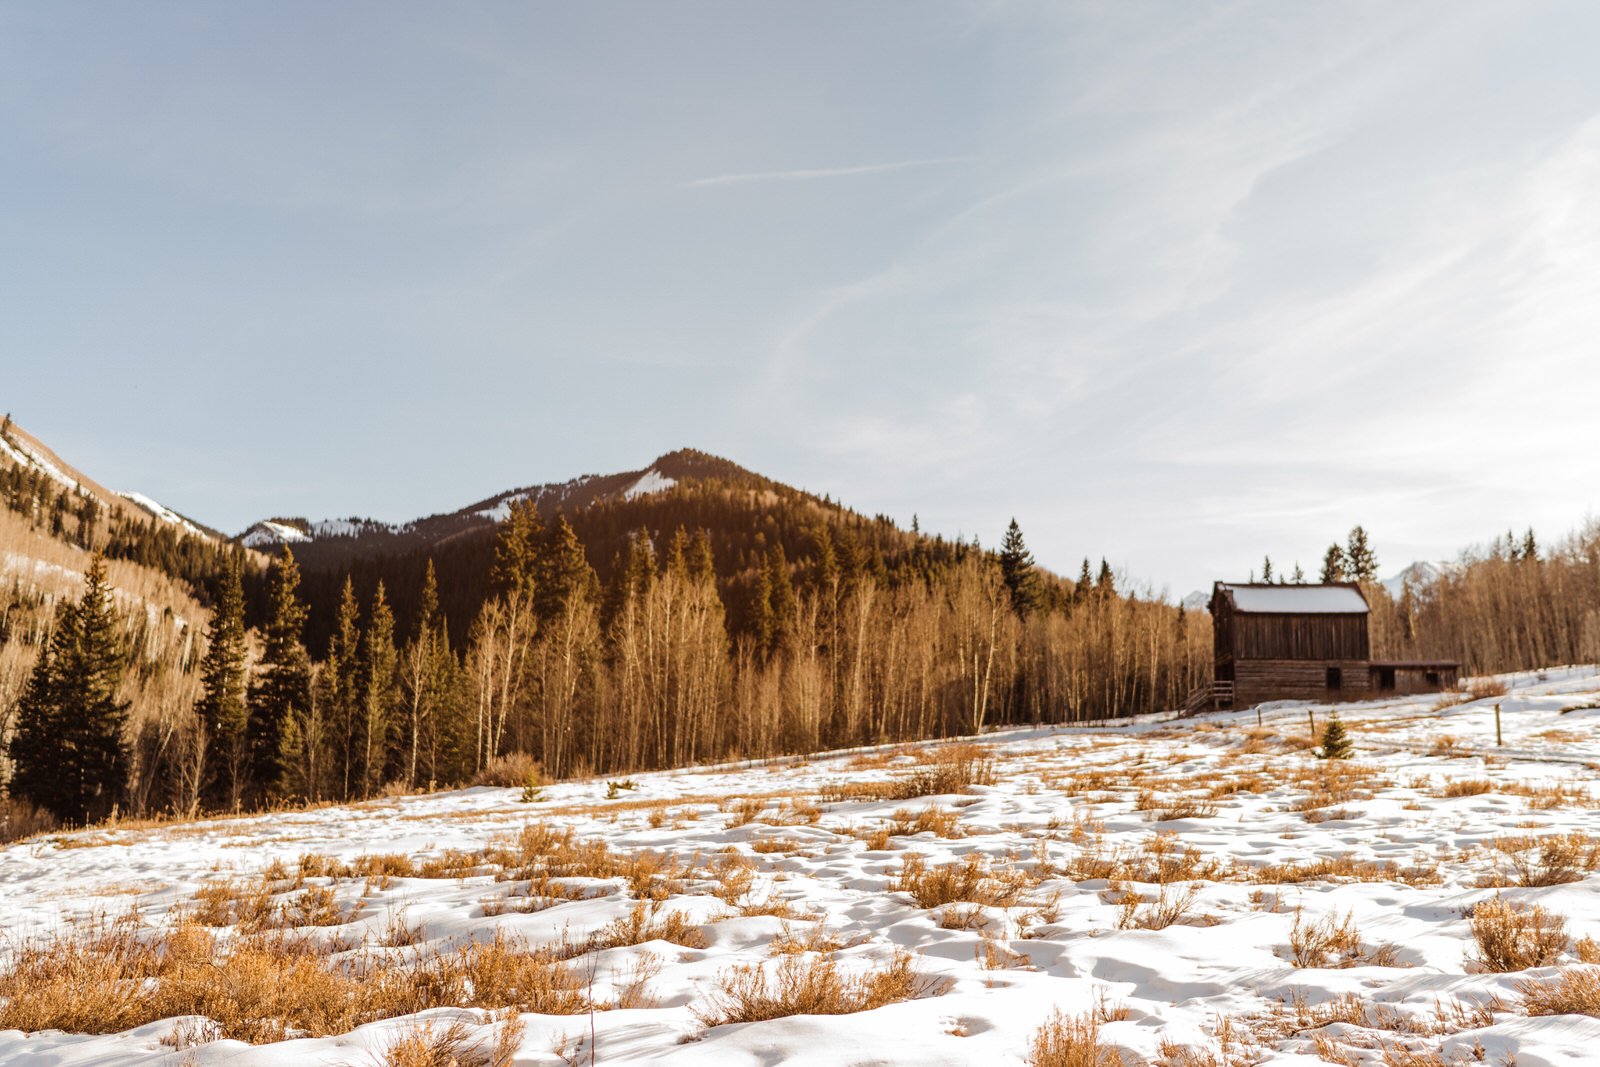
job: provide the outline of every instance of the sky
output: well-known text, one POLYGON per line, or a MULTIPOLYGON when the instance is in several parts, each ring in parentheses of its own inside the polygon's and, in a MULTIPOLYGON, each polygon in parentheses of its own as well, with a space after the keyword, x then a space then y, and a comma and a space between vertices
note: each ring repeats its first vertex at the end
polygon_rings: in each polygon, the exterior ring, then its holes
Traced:
POLYGON ((1259 570, 1263 556, 1314 572, 1326 545, 1363 523, 1387 572, 1531 525, 1547 540, 1585 523, 1600 496, 1600 72, 1600 5, 1410 0, 1406 3, 467 3, 43 4, 0 1, 0 407, 101 483, 140 491, 229 533, 269 515, 411 517, 451 510, 506 488, 645 466, 659 453, 694 446, 872 513, 994 545, 1014 515, 1040 563, 1064 573, 1106 556, 1131 585, 1177 594, 1259 570))

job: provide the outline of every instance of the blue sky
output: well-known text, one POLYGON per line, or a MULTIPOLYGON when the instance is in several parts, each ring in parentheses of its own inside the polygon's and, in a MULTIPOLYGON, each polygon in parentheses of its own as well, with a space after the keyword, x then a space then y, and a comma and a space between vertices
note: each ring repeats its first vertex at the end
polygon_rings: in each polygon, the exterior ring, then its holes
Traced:
POLYGON ((1593 446, 1600 346, 1600 6, 1453 3, 159 4, 0 5, 0 406, 94 475, 234 532, 269 513, 409 519, 524 484, 641 466, 668 449, 694 445, 856 506, 993 544, 1014 513, 1041 561, 1061 571, 1104 554, 1136 581, 1177 593, 1275 561, 1312 568, 1328 541, 1364 522, 1388 571, 1527 524, 1553 536, 1581 523, 1596 505, 1600 454, 1593 446))

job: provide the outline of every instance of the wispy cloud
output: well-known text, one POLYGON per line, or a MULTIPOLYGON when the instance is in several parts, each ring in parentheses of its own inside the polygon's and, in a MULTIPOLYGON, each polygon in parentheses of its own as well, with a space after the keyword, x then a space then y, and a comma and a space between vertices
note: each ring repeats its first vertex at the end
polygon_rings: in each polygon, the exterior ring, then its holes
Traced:
POLYGON ((778 182, 801 181, 872 174, 943 164, 969 162, 973 156, 954 156, 905 160, 843 167, 760 171, 713 176, 686 182, 683 187, 693 188, 764 182, 778 182))

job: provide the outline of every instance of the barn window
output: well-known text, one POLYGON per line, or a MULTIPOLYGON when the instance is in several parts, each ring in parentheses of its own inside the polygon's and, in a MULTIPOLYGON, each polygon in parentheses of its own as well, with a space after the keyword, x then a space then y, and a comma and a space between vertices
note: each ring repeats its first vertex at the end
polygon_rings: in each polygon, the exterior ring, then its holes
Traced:
POLYGON ((1337 690, 1342 688, 1342 672, 1340 667, 1328 667, 1326 670, 1326 688, 1329 690, 1337 690))
POLYGON ((1428 686, 1433 687, 1438 687, 1440 683, 1440 675, 1438 671, 1427 671, 1425 674, 1425 681, 1428 686))

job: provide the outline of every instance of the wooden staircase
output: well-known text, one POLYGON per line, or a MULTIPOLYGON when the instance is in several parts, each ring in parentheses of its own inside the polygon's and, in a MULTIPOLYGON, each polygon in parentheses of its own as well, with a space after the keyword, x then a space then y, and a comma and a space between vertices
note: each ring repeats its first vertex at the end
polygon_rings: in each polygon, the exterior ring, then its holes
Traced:
POLYGON ((1185 703, 1182 714, 1185 718, 1205 711, 1232 708, 1234 701, 1234 685, 1232 681, 1211 681, 1196 687, 1189 695, 1185 703))

